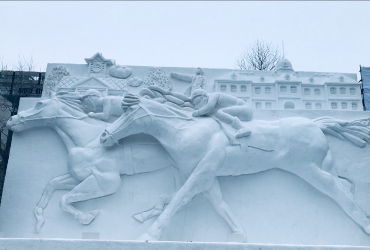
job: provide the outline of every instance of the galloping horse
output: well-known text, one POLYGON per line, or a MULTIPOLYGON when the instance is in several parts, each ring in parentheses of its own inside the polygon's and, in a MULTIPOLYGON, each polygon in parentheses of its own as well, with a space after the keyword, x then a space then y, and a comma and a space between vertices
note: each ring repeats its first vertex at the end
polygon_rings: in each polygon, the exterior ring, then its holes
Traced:
POLYGON ((172 216, 181 208, 192 200, 194 196, 201 193, 208 197, 218 212, 230 225, 234 233, 243 233, 241 226, 235 219, 227 205, 223 200, 217 178, 219 176, 236 176, 246 174, 251 174, 275 168, 284 170, 299 176, 321 192, 327 195, 337 202, 347 215, 361 227, 366 233, 370 235, 370 221, 356 203, 349 184, 336 174, 325 133, 329 133, 340 138, 348 140, 358 146, 364 147, 369 140, 369 129, 360 120, 350 123, 328 118, 321 118, 314 120, 299 117, 282 119, 275 121, 269 121, 253 120, 244 124, 252 130, 252 135, 239 145, 250 145, 246 147, 232 145, 219 123, 211 117, 193 118, 189 112, 181 111, 145 98, 141 98, 141 102, 137 105, 132 106, 103 132, 100 139, 101 143, 109 148, 121 139, 134 134, 145 133, 154 136, 169 153, 176 163, 177 167, 183 175, 187 177, 185 184, 181 187, 167 207, 151 226, 139 239, 159 240, 163 234, 163 230, 170 222, 172 216), (271 145, 274 150, 263 150, 263 148, 253 147, 256 143, 262 145, 271 145))
MULTIPOLYGON (((66 145, 68 152, 68 160, 67 164, 69 173, 52 179, 48 182, 34 211, 37 223, 34 231, 39 232, 44 223, 43 212, 56 189, 72 190, 64 195, 60 203, 61 209, 72 214, 80 223, 87 225, 96 217, 98 211, 83 212, 73 207, 71 203, 97 198, 115 193, 120 186, 121 179, 119 175, 130 175, 154 171, 168 167, 173 169, 174 163, 172 159, 159 143, 147 138, 140 138, 140 143, 125 142, 108 149, 99 144, 100 135, 107 125, 105 122, 88 117, 81 108, 80 95, 71 93, 62 92, 57 94, 51 99, 46 99, 38 102, 34 108, 21 112, 17 115, 11 117, 7 123, 8 128, 15 132, 18 132, 35 127, 48 126, 54 129, 66 145), (132 155, 130 150, 139 150, 140 154, 132 155)), ((161 198, 159 208, 169 202, 170 196, 161 198)), ((143 218, 138 214, 137 220, 144 220, 149 218, 143 218)), ((153 213, 148 216, 158 215, 157 214, 153 213)))

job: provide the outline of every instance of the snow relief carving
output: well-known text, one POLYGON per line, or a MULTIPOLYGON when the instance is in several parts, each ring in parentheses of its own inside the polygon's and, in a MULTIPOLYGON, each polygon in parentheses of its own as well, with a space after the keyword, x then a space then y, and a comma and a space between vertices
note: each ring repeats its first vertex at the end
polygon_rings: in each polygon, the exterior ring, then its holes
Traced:
POLYGON ((159 216, 139 240, 159 240, 175 213, 193 199, 195 195, 202 194, 209 200, 216 211, 229 225, 233 234, 245 239, 245 232, 240 222, 223 199, 217 177, 222 176, 236 176, 256 173, 275 168, 284 170, 300 177, 335 201, 351 219, 359 225, 366 233, 370 235, 370 221, 356 202, 354 198, 352 183, 337 175, 326 136, 330 135, 361 148, 370 143, 370 118, 349 122, 327 117, 312 120, 300 117, 291 117, 273 121, 253 120, 252 111, 245 106, 245 102, 233 96, 222 93, 207 93, 201 89, 194 90, 190 97, 161 88, 153 83, 148 88, 142 90, 139 96, 130 94, 120 97, 103 97, 99 91, 89 89, 83 96, 77 93, 59 92, 47 99, 41 100, 32 108, 11 117, 7 123, 8 128, 16 133, 35 127, 51 127, 62 139, 68 151, 68 165, 69 173, 51 179, 47 184, 34 212, 36 219, 36 232, 40 231, 45 222, 43 214, 55 190, 60 189, 69 190, 60 200, 60 208, 75 217, 82 225, 89 225, 100 212, 93 209, 87 212, 82 211, 73 206, 74 203, 97 198, 115 193, 120 187, 121 175, 130 175, 158 170, 167 167, 174 168, 173 174, 178 176, 180 188, 174 193, 164 194, 153 208, 133 214, 134 219, 143 222, 155 216, 159 216), (140 154, 134 154, 124 138, 141 133, 150 135, 157 139, 159 143, 147 143, 144 139, 134 147, 140 154), (112 123, 105 122, 115 116, 120 116, 112 123))
POLYGON ((148 87, 154 85, 154 86, 158 86, 165 90, 170 90, 172 89, 172 85, 169 80, 164 70, 160 68, 156 68, 155 67, 151 68, 146 78, 143 83, 144 83, 143 87, 148 87))
POLYGON ((114 77, 122 79, 128 78, 132 73, 132 70, 130 68, 123 66, 117 65, 110 68, 109 73, 112 77, 114 77))
POLYGON ((181 74, 173 72, 171 73, 171 77, 179 80, 189 82, 191 83, 187 88, 184 93, 184 95, 190 97, 194 90, 199 89, 204 89, 206 83, 206 79, 203 75, 203 73, 204 73, 202 69, 198 67, 196 71, 195 75, 191 75, 181 74))
POLYGON ((139 87, 143 82, 143 80, 137 77, 132 77, 134 78, 129 78, 131 79, 127 80, 127 84, 132 87, 139 87))

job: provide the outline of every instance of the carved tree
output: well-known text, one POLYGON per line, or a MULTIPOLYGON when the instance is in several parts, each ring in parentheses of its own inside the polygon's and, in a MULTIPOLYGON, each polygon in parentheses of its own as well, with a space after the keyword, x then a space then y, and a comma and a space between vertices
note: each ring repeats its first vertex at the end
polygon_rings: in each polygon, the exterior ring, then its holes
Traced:
POLYGON ((146 78, 143 83, 144 83, 144 87, 152 86, 153 85, 161 87, 163 89, 171 91, 172 89, 172 85, 169 80, 164 70, 160 68, 157 68, 153 67, 149 72, 146 78))
POLYGON ((58 84, 64 76, 68 76, 70 75, 66 68, 63 66, 56 66, 58 67, 54 67, 50 75, 45 79, 44 90, 46 96, 50 96, 52 90, 53 91, 54 91, 58 84))
POLYGON ((236 61, 236 66, 243 70, 273 70, 275 67, 278 60, 282 58, 280 50, 278 46, 276 47, 272 46, 271 42, 269 43, 256 39, 253 44, 245 49, 241 54, 236 61))

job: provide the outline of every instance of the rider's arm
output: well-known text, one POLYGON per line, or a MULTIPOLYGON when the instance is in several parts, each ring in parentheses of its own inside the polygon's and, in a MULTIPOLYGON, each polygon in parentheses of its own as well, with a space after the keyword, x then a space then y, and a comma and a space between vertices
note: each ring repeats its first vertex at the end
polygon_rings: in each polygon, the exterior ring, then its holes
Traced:
POLYGON ((218 100, 218 95, 214 95, 210 94, 208 96, 208 101, 206 105, 200 109, 198 110, 198 114, 201 115, 205 115, 211 113, 214 109, 217 104, 218 100))
POLYGON ((105 121, 107 121, 108 120, 110 115, 111 105, 110 99, 105 97, 104 99, 103 97, 103 103, 102 101, 103 107, 103 112, 101 113, 89 113, 89 116, 95 118, 105 121))

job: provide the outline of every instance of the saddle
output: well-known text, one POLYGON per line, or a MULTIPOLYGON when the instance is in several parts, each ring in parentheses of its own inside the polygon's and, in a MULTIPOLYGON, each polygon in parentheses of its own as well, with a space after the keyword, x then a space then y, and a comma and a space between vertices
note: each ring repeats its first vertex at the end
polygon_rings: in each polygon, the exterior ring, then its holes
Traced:
MULTIPOLYGON (((251 128, 252 132, 250 136, 238 138, 234 138, 237 132, 237 130, 231 126, 231 125, 221 121, 218 119, 212 116, 213 119, 219 123, 223 131, 228 138, 231 146, 240 146, 241 150, 244 151, 248 151, 249 148, 253 148, 259 150, 265 151, 267 152, 271 152, 275 151, 275 147, 274 143, 269 143, 270 140, 260 140, 263 138, 259 138, 259 133, 258 135, 253 133, 253 128, 251 128)), ((243 122, 243 123, 247 128, 248 126, 248 122, 243 122)), ((268 136, 267 134, 263 137, 268 136)))

